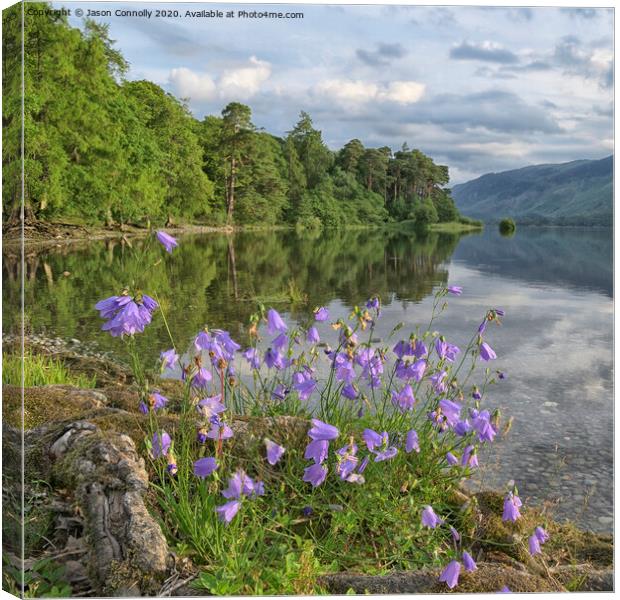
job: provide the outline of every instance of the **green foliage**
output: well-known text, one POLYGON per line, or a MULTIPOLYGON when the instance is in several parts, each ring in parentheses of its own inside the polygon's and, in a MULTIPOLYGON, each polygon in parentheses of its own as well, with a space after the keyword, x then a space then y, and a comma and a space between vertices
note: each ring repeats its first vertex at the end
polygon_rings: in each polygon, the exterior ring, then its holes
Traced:
POLYGON ((499 230, 502 235, 513 235, 516 229, 516 225, 513 219, 505 218, 500 221, 499 226, 499 230))
MULTIPOLYGON (((191 115, 186 105, 150 81, 125 81, 127 63, 109 36, 108 26, 87 20, 83 31, 70 26, 66 17, 51 14, 27 16, 25 31, 25 128, 26 216, 47 220, 63 219, 98 224, 199 221, 216 225, 272 225, 281 223, 331 227, 379 224, 421 216, 423 228, 433 221, 448 222, 460 217, 446 187, 449 171, 418 150, 409 150, 406 144, 394 155, 389 147, 367 148, 356 138, 335 153, 328 148, 309 114, 301 111, 299 120, 283 141, 254 128, 250 106, 231 101, 218 116, 207 116, 200 123, 191 115)), ((17 218, 20 200, 21 84, 19 6, 4 10, 3 129, 3 159, 5 175, 3 216, 8 220, 17 218)), ((47 4, 35 2, 33 9, 47 8, 47 4)))
POLYGON ((333 155, 322 140, 322 133, 314 128, 311 118, 306 112, 302 111, 300 115, 300 119, 289 135, 300 161, 303 166, 308 189, 313 189, 319 185, 323 180, 324 176, 332 165, 334 161, 333 155))
POLYGON ((26 352, 23 362, 21 356, 3 353, 3 359, 2 378, 3 384, 22 385, 22 365, 24 370, 24 385, 27 387, 60 384, 73 385, 80 388, 95 388, 95 379, 82 375, 72 375, 61 361, 45 355, 33 354, 26 352))
POLYGON ((426 200, 418 202, 411 215, 417 226, 422 229, 428 228, 431 225, 439 221, 437 211, 432 201, 426 200))
POLYGON ((439 223, 444 223, 456 221, 459 217, 459 213, 453 200, 444 190, 440 190, 433 196, 433 203, 436 210, 439 223))
POLYGON ((65 567, 48 558, 40 559, 23 572, 23 589, 22 585, 22 570, 16 567, 3 556, 3 589, 17 597, 32 598, 40 597, 47 598, 72 597, 72 587, 64 580, 65 574, 65 567))
MULTIPOLYGON (((136 221, 145 218, 161 218, 170 213, 193 219, 209 210, 206 204, 212 193, 212 185, 203 171, 195 121, 180 102, 150 82, 125 82, 122 78, 128 66, 109 38, 107 26, 87 21, 83 32, 69 26, 67 19, 48 12, 48 14, 27 15, 25 25, 25 199, 27 215, 43 219, 73 218, 88 222, 136 221)), ((10 183, 4 186, 4 218, 15 217, 18 201, 20 133, 18 104, 21 96, 20 86, 19 51, 7 56, 3 77, 3 142, 3 158, 10 183)), ((21 10, 17 5, 4 11, 4 53, 20 46, 21 32, 18 25, 22 20, 11 13, 21 10)), ((41 2, 29 5, 38 12, 49 7, 41 2)))

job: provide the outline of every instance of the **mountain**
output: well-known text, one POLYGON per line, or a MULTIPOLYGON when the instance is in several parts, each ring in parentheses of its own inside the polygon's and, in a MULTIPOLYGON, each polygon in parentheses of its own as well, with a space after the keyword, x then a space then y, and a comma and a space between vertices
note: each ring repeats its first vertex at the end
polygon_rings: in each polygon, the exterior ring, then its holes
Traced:
POLYGON ((600 225, 611 226, 613 222, 613 155, 599 160, 578 160, 567 163, 538 165, 497 173, 491 173, 452 188, 452 195, 459 210, 465 215, 488 222, 495 222, 509 216, 519 223, 566 225, 600 225))

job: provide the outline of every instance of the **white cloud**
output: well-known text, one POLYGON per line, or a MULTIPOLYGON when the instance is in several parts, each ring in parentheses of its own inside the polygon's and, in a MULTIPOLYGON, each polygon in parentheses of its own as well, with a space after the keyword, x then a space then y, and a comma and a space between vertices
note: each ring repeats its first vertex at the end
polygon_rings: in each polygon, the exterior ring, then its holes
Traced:
POLYGON ((223 73, 218 83, 219 92, 222 97, 233 97, 241 99, 246 99, 254 95, 259 92, 261 85, 269 79, 271 75, 271 66, 268 62, 260 60, 253 56, 250 59, 250 65, 248 66, 235 69, 223 73))
POLYGON ((179 96, 189 98, 194 101, 225 100, 246 100, 257 94, 261 89, 262 84, 266 82, 271 76, 271 65, 267 62, 251 56, 247 65, 223 71, 215 80, 209 73, 197 73, 185 67, 174 68, 170 72, 169 81, 179 96))
POLYGON ((394 81, 389 84, 386 89, 379 92, 379 100, 383 99, 399 103, 400 104, 409 104, 414 103, 421 99, 425 91, 425 85, 414 81, 394 81))
POLYGON ((409 104, 417 102, 424 95, 425 85, 414 81, 395 81, 388 84, 378 84, 357 80, 330 79, 317 84, 313 90, 314 95, 326 96, 332 100, 346 106, 353 107, 372 102, 394 102, 400 104, 409 104))
POLYGON ((210 75, 206 74, 197 74, 185 67, 171 69, 169 80, 175 89, 179 96, 197 101, 211 100, 216 97, 216 86, 210 75))
POLYGON ((323 95, 344 104, 363 104, 375 98, 377 94, 377 84, 360 81, 350 81, 333 79, 321 82, 315 86, 314 92, 319 95, 323 95))

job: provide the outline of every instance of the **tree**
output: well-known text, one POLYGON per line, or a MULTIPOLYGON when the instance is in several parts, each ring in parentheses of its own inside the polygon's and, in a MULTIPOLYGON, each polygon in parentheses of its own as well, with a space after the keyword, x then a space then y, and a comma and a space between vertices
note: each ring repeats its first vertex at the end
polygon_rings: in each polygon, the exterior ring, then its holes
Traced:
POLYGON ((381 193, 383 195, 385 189, 385 185, 388 168, 389 159, 384 151, 377 149, 367 149, 361 157, 358 166, 358 171, 363 182, 365 183, 367 190, 381 193))
POLYGON ((458 210, 453 200, 447 191, 443 190, 435 190, 432 200, 435 207, 438 218, 438 222, 449 222, 456 221, 459 216, 458 210))
POLYGON ((289 204, 287 218, 290 222, 295 222, 300 214, 301 205, 304 194, 307 188, 307 182, 305 172, 300 160, 292 137, 289 135, 284 142, 284 154, 287 168, 288 190, 288 196, 289 204))
POLYGON ((437 212, 432 202, 425 198, 424 200, 418 201, 413 211, 412 216, 415 222, 415 225, 421 229, 426 229, 430 225, 438 222, 438 217, 437 212))
POLYGON ((262 132, 255 134, 253 149, 246 167, 246 183, 240 190, 237 206, 238 221, 242 223, 261 223, 267 225, 275 224, 281 221, 287 205, 287 164, 279 141, 271 135, 262 132))
POLYGON ((202 149, 200 141, 200 126, 195 121, 184 104, 155 84, 147 81, 126 82, 122 88, 123 93, 133 104, 132 108, 138 122, 136 130, 143 138, 138 140, 134 139, 128 149, 135 158, 128 163, 139 166, 138 171, 158 171, 150 177, 161 187, 158 201, 154 204, 145 202, 151 214, 155 215, 161 210, 170 219, 172 215, 193 218, 210 212, 210 203, 213 193, 213 183, 203 170, 202 149), (156 148, 150 148, 145 140, 150 140, 156 148))
MULTIPOLYGON (((361 140, 352 138, 338 153, 331 152, 307 112, 301 112, 299 120, 284 140, 255 129, 250 107, 234 101, 226 106, 220 116, 208 116, 197 122, 186 104, 150 81, 126 81, 127 62, 110 37, 108 26, 87 19, 82 29, 71 27, 65 17, 49 10, 47 3, 32 3, 26 17, 24 33, 24 128, 25 214, 30 219, 67 219, 112 225, 146 219, 208 219, 213 222, 269 223, 306 221, 331 226, 374 223, 418 217, 422 223, 460 219, 448 188, 448 166, 438 165, 420 150, 412 150, 405 144, 394 155, 389 147, 365 148, 361 140)), ((6 221, 18 218, 21 205, 21 14, 19 4, 3 11, 3 213, 6 221)))
POLYGON ((333 156, 331 152, 325 145, 322 140, 321 132, 313 128, 312 120, 308 114, 302 111, 300 115, 300 119, 293 130, 289 132, 289 136, 296 150, 300 161, 304 169, 307 185, 309 189, 316 187, 333 163, 333 156))
POLYGON ((365 149, 361 141, 357 139, 353 139, 346 144, 339 152, 337 158, 337 163, 345 172, 355 174, 357 173, 358 164, 360 159, 364 153, 365 149))
POLYGON ((254 126, 251 122, 251 109, 247 106, 237 102, 231 102, 222 111, 223 122, 221 142, 227 167, 225 176, 226 182, 226 194, 227 222, 231 223, 233 219, 235 196, 235 188, 237 181, 239 167, 244 164, 252 150, 254 126))

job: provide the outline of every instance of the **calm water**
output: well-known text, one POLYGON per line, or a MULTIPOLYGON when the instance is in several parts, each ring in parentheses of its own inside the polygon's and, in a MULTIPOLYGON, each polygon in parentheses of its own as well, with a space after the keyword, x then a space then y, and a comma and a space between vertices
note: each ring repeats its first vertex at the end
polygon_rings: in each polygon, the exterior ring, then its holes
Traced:
MULTIPOLYGON (((122 344, 99 332, 101 322, 92 308, 96 301, 117 292, 137 274, 146 280, 145 291, 157 290, 176 340, 189 340, 205 324, 230 330, 233 335, 243 340, 243 329, 258 300, 275 307, 289 318, 307 323, 314 305, 327 305, 333 317, 347 316, 353 305, 379 293, 385 307, 376 335, 384 338, 398 321, 412 327, 429 322, 433 289, 446 283, 461 285, 465 291, 434 325, 453 342, 465 345, 488 306, 505 309, 504 326, 491 328, 488 337, 499 357, 494 366, 507 372, 509 378, 493 390, 488 404, 515 418, 511 433, 499 442, 481 474, 483 486, 503 487, 511 478, 517 482, 522 497, 536 501, 559 500, 554 514, 574 518, 591 529, 610 531, 613 499, 613 406, 612 401, 613 247, 611 230, 521 228, 513 238, 503 238, 493 230, 463 237, 433 234, 421 239, 409 235, 363 231, 327 232, 301 235, 291 232, 185 236, 173 257, 164 257, 168 268, 154 270, 151 276, 145 268, 162 254, 157 247, 137 263, 128 248, 119 242, 95 242, 81 249, 58 248, 31 256, 27 262, 26 299, 31 330, 95 343, 99 350, 117 352, 122 344)), ((14 315, 10 309, 19 301, 16 259, 6 254, 3 263, 5 330, 10 330, 14 315)), ((145 358, 154 361, 161 350, 170 346, 161 318, 139 340, 145 358)))

